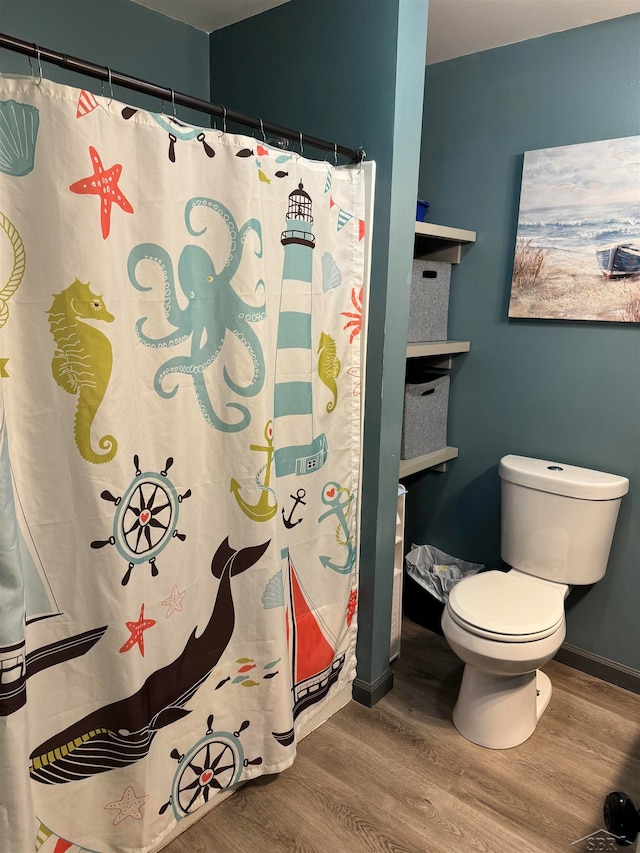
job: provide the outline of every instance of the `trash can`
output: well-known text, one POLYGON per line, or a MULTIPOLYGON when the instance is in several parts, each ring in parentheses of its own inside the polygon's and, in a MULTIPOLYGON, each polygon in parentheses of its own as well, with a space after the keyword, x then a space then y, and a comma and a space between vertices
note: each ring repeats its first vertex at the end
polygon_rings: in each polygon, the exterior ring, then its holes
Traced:
POLYGON ((442 635, 440 620, 449 594, 454 585, 461 580, 485 569, 483 564, 472 563, 449 555, 430 545, 418 545, 412 544, 412 548, 405 557, 406 574, 403 595, 404 612, 410 619, 426 628, 442 635))

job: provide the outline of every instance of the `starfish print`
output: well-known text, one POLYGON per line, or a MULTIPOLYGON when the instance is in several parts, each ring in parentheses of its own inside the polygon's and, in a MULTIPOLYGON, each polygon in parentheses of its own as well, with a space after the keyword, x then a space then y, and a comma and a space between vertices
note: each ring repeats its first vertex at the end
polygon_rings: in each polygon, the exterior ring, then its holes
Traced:
POLYGON ((101 196, 101 209, 100 214, 103 240, 109 236, 110 226, 111 207, 114 202, 120 206, 125 212, 134 213, 132 206, 120 190, 118 182, 122 172, 122 165, 116 164, 105 170, 100 157, 95 148, 89 145, 89 151, 94 170, 93 174, 74 183, 69 186, 70 191, 79 194, 93 194, 101 196))
POLYGON ((138 797, 135 792, 133 786, 128 786, 123 792, 121 799, 105 805, 104 810, 114 810, 118 812, 113 821, 113 825, 116 826, 127 818, 131 818, 135 820, 141 820, 144 816, 142 808, 149 798, 149 794, 138 797))
POLYGON ((125 623, 130 633, 130 637, 119 650, 120 654, 129 650, 137 643, 141 654, 144 658, 144 639, 143 632, 157 623, 151 619, 144 619, 144 602, 141 606, 139 617, 137 622, 129 621, 125 623))
POLYGON ((168 618, 175 612, 183 610, 182 602, 186 594, 186 591, 179 591, 178 586, 174 585, 169 597, 162 601, 161 604, 168 607, 166 614, 166 618, 168 618))

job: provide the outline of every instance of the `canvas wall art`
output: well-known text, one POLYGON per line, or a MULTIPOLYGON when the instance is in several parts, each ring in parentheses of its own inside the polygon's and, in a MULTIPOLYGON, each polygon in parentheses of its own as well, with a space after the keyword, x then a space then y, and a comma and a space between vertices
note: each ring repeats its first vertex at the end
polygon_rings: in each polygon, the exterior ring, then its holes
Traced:
POLYGON ((531 151, 525 153, 508 317, 640 323, 640 135, 531 151))

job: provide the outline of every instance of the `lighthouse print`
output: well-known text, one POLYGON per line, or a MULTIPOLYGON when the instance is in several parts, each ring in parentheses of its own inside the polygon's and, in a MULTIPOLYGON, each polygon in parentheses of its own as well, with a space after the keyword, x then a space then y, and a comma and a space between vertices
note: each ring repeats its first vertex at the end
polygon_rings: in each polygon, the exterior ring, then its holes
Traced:
POLYGON ((276 477, 307 474, 320 469, 326 460, 327 444, 324 433, 314 435, 313 399, 311 378, 313 368, 311 315, 312 305, 312 274, 315 239, 311 229, 313 222, 311 199, 301 183, 289 196, 286 218, 286 230, 282 232, 281 241, 284 248, 284 257, 277 341, 274 396, 274 443, 277 448, 274 455, 276 477))

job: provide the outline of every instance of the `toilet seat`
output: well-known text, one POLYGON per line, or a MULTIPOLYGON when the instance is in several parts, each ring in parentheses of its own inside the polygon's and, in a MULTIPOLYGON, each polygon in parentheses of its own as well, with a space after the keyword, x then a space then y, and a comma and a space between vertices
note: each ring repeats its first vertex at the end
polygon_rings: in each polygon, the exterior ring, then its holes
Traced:
POLYGON ((494 570, 474 575, 455 585, 448 596, 447 609, 451 617, 458 625, 474 635, 503 642, 529 642, 548 637, 560 628, 564 621, 564 601, 568 589, 566 585, 541 579, 513 570, 505 572, 494 570))

